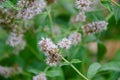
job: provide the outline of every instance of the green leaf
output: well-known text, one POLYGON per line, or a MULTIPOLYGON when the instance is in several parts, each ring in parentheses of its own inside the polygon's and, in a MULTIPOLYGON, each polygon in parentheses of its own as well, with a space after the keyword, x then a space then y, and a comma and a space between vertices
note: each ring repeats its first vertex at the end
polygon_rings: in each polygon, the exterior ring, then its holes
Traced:
POLYGON ((57 0, 57 1, 60 5, 61 7, 65 7, 62 9, 64 9, 68 12, 70 13, 68 14, 75 14, 76 12, 76 10, 75 10, 73 5, 71 4, 71 0, 57 0))
POLYGON ((35 16, 34 20, 35 24, 36 27, 43 26, 45 26, 48 22, 49 18, 48 20, 48 16, 47 13, 44 13, 40 14, 36 16, 35 16))
POLYGON ((63 62, 59 65, 61 66, 70 65, 66 62, 63 62))
POLYGON ((114 58, 112 59, 115 61, 120 61, 120 49, 114 54, 116 54, 114 58))
POLYGON ((113 11, 116 21, 119 21, 120 19, 120 8, 117 6, 113 6, 113 9, 112 7, 113 11))
POLYGON ((0 27, 0 40, 3 39, 5 39, 7 37, 7 33, 0 27))
POLYGON ((108 70, 113 71, 117 71, 118 72, 119 71, 120 73, 120 61, 113 61, 115 62, 110 62, 103 65, 100 69, 100 71, 108 71, 106 70, 110 71, 108 70))
POLYGON ((52 70, 47 72, 47 76, 52 77, 60 76, 61 75, 58 70, 52 70))
POLYGON ((107 0, 101 0, 102 5, 110 11, 112 10, 112 8, 111 3, 107 0))
POLYGON ((97 11, 87 12, 86 13, 86 14, 89 20, 94 21, 100 20, 104 20, 104 16, 102 11, 100 10, 95 10, 97 11))
POLYGON ((70 61, 72 62, 70 63, 80 63, 83 62, 78 59, 74 59, 70 61))
POLYGON ((40 71, 36 69, 31 69, 33 68, 30 69, 29 67, 27 71, 30 73, 33 73, 37 75, 38 73, 39 75, 40 71))
POLYGON ((90 79, 92 79, 98 71, 100 69, 101 65, 98 63, 95 63, 91 64, 88 70, 87 77, 90 79))
POLYGON ((13 4, 17 4, 18 0, 10 0, 13 4))
POLYGON ((54 68, 46 72, 47 76, 50 77, 54 77, 63 76, 63 73, 61 69, 59 68, 54 68))
POLYGON ((120 74, 119 72, 112 72, 110 77, 109 80, 117 80, 120 74))
POLYGON ((14 5, 11 1, 7 0, 2 4, 3 7, 10 8, 18 10, 19 8, 14 5))
POLYGON ((106 49, 105 45, 101 43, 98 43, 98 52, 97 57, 98 61, 101 61, 103 58, 107 50, 106 49))
MULTIPOLYGON (((78 59, 74 59, 69 62, 71 63, 80 63, 83 62, 78 59)), ((62 62, 60 65, 60 66, 71 65, 67 63, 67 62, 62 62)))

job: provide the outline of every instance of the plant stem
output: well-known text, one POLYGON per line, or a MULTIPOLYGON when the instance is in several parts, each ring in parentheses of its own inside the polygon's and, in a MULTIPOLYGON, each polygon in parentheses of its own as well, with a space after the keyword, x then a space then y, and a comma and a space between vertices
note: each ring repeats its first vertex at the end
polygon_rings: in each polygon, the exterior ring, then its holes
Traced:
POLYGON ((117 6, 120 7, 120 5, 113 0, 111 0, 109 1, 113 3, 117 6))
POLYGON ((39 56, 41 55, 38 55, 36 51, 28 44, 27 43, 27 47, 30 49, 28 50, 32 50, 31 51, 35 56, 37 59, 41 61, 43 59, 39 56))
POLYGON ((46 73, 50 67, 49 66, 45 68, 44 72, 46 73))
POLYGON ((50 33, 51 31, 52 33, 51 32, 52 36, 53 37, 53 31, 52 31, 53 21, 51 16, 51 12, 47 7, 47 11, 50 23, 50 31, 51 29, 50 33))
POLYGON ((24 71, 22 73, 23 75, 31 77, 32 75, 24 71))
POLYGON ((110 21, 108 20, 113 16, 113 12, 112 12, 106 17, 106 21, 110 21))
POLYGON ((100 1, 111 2, 113 3, 119 7, 120 7, 120 5, 116 2, 113 0, 102 0, 100 1))
POLYGON ((81 64, 82 68, 82 72, 85 73, 86 72, 85 68, 86 66, 85 65, 85 61, 87 54, 83 54, 82 59, 82 64, 81 62, 82 66, 81 64))
POLYGON ((76 72, 86 80, 90 80, 88 79, 86 78, 88 77, 86 77, 80 72, 79 71, 76 67, 63 57, 61 56, 63 60, 69 64, 76 72))
MULTIPOLYGON (((80 46, 78 47, 77 48, 72 56, 72 58, 74 58, 78 52, 80 48, 80 46)), ((79 44, 78 43, 78 45, 79 45, 79 44)))

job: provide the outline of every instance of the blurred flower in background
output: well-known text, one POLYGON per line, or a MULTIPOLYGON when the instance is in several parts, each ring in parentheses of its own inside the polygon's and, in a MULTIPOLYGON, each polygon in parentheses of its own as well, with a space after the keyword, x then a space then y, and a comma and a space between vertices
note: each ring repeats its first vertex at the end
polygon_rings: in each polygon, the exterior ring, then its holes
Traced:
POLYGON ((33 80, 47 80, 45 73, 41 73, 33 77, 33 80))
POLYGON ((18 18, 22 18, 26 20, 29 19, 33 18, 34 16, 42 12, 42 10, 46 7, 46 3, 45 0, 36 0, 28 1, 30 0, 27 1, 23 0, 19 0, 17 4, 20 9, 19 10, 17 16, 18 18))
POLYGON ((120 62, 119 64, 120 58, 119 59, 120 51, 120 43, 119 39, 120 29, 119 25, 120 17, 119 15, 120 9, 119 10, 120 5, 118 0, 1 0, 0 3, 0 80, 32 80, 30 79, 37 80, 83 80, 83 78, 87 80, 101 80, 101 79, 105 80, 109 79, 111 80, 115 80, 119 79, 120 75, 119 73, 120 69, 119 70, 120 62))

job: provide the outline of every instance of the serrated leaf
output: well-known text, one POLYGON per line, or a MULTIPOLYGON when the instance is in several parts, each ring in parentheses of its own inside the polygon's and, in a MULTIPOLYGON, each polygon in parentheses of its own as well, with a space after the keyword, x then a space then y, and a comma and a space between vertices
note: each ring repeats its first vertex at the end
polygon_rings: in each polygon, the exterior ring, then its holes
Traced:
POLYGON ((110 62, 103 65, 100 69, 100 71, 108 71, 106 70, 110 71, 108 70, 113 71, 117 71, 118 72, 119 71, 120 73, 120 61, 115 62, 114 60, 114 62, 110 62))
POLYGON ((66 62, 63 62, 59 65, 61 66, 70 65, 66 62))
POLYGON ((40 71, 35 69, 29 69, 29 67, 27 71, 30 73, 36 74, 36 75, 40 73, 40 71))
POLYGON ((112 10, 112 7, 110 2, 106 0, 101 0, 102 5, 110 11, 112 10))
POLYGON ((80 63, 83 62, 78 59, 74 59, 70 61, 72 62, 70 63, 80 63))
POLYGON ((102 66, 98 63, 95 63, 91 64, 88 70, 87 75, 88 78, 91 79, 93 78, 100 68, 102 66))
POLYGON ((97 11, 87 12, 86 13, 86 14, 89 20, 94 21, 100 20, 104 20, 104 16, 101 10, 95 10, 97 11))
POLYGON ((7 0, 1 5, 4 7, 8 8, 12 8, 18 10, 19 8, 14 5, 11 1, 7 0))
MULTIPOLYGON (((80 63, 83 62, 78 59, 74 59, 69 62, 71 63, 80 63)), ((62 62, 60 65, 60 66, 71 65, 67 63, 67 62, 62 62)))
POLYGON ((57 0, 59 4, 67 10, 68 13, 69 11, 69 14, 75 14, 76 12, 76 11, 71 3, 71 0, 57 0))
POLYGON ((63 73, 61 69, 59 68, 54 68, 46 72, 46 75, 49 77, 54 77, 63 76, 63 73))
POLYGON ((117 6, 113 6, 113 9, 112 7, 113 11, 116 21, 119 21, 120 19, 120 8, 117 6))
POLYGON ((37 27, 41 26, 45 26, 48 22, 49 18, 48 20, 48 16, 47 13, 43 13, 41 14, 40 14, 36 16, 35 15, 34 22, 35 20, 35 24, 37 27))
POLYGON ((47 74, 47 76, 51 77, 55 77, 60 75, 59 71, 55 70, 51 70, 53 71, 48 71, 47 74))
POLYGON ((10 0, 13 4, 17 4, 18 0, 10 0))

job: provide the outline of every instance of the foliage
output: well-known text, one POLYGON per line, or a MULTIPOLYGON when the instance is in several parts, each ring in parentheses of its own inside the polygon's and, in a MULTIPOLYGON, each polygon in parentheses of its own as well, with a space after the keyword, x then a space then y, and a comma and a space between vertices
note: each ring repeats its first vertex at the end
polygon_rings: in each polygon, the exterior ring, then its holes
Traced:
MULTIPOLYGON (((118 50, 113 58, 109 60, 106 56, 108 50, 106 46, 105 41, 112 40, 118 40, 119 42, 120 36, 119 37, 120 31, 120 2, 115 2, 115 0, 100 0, 100 2, 93 5, 93 10, 86 11, 85 13, 86 17, 86 21, 84 22, 73 22, 72 23, 71 18, 80 12, 79 9, 76 8, 74 0, 46 0, 47 4, 46 8, 39 14, 36 14, 33 18, 28 20, 15 18, 16 16, 12 16, 9 12, 9 10, 8 11, 9 15, 7 21, 5 20, 4 19, 2 23, 2 18, 6 19, 6 15, 4 11, 3 14, 0 7, 0 80, 32 80, 34 75, 35 76, 41 73, 45 73, 48 80, 119 80, 120 78, 120 50, 118 50), (79 40, 78 36, 79 43, 71 45, 69 49, 63 49, 59 47, 59 55, 54 54, 53 56, 61 57, 61 59, 56 66, 49 66, 46 62, 46 57, 48 58, 50 57, 43 55, 46 54, 42 50, 39 43, 42 38, 50 38, 52 42, 56 44, 55 45, 64 38, 70 37, 68 36, 73 33, 75 32, 80 33, 81 38, 79 40), (26 46, 24 46, 24 49, 20 49, 17 53, 15 49, 21 48, 20 43, 16 48, 12 46, 10 46, 7 42, 11 33, 15 28, 14 25, 18 25, 18 31, 23 29, 23 35, 22 37, 25 42, 26 46), (82 27, 89 23, 91 24, 95 24, 94 28, 95 27, 96 27, 98 21, 107 21, 108 23, 107 30, 105 31, 92 31, 94 32, 89 34, 85 34, 82 27), (12 68, 10 67, 15 68, 19 66, 22 70, 21 74, 15 73, 15 74, 11 76, 6 78, 5 76, 1 75, 2 70, 1 66, 12 68), (97 44, 97 46, 93 47, 93 49, 92 45, 88 45, 88 44, 93 42, 97 44), (9 20, 13 20, 9 22, 7 22, 9 20), (14 24, 10 24, 14 22, 14 24), (91 50, 92 47, 92 51, 91 50)), ((0 1, 0 6, 4 7, 4 9, 9 9, 12 10, 13 15, 14 14, 18 14, 17 13, 21 8, 17 6, 18 0, 4 0, 0 1)), ((33 1, 35 0, 31 0, 29 1, 33 1)))

